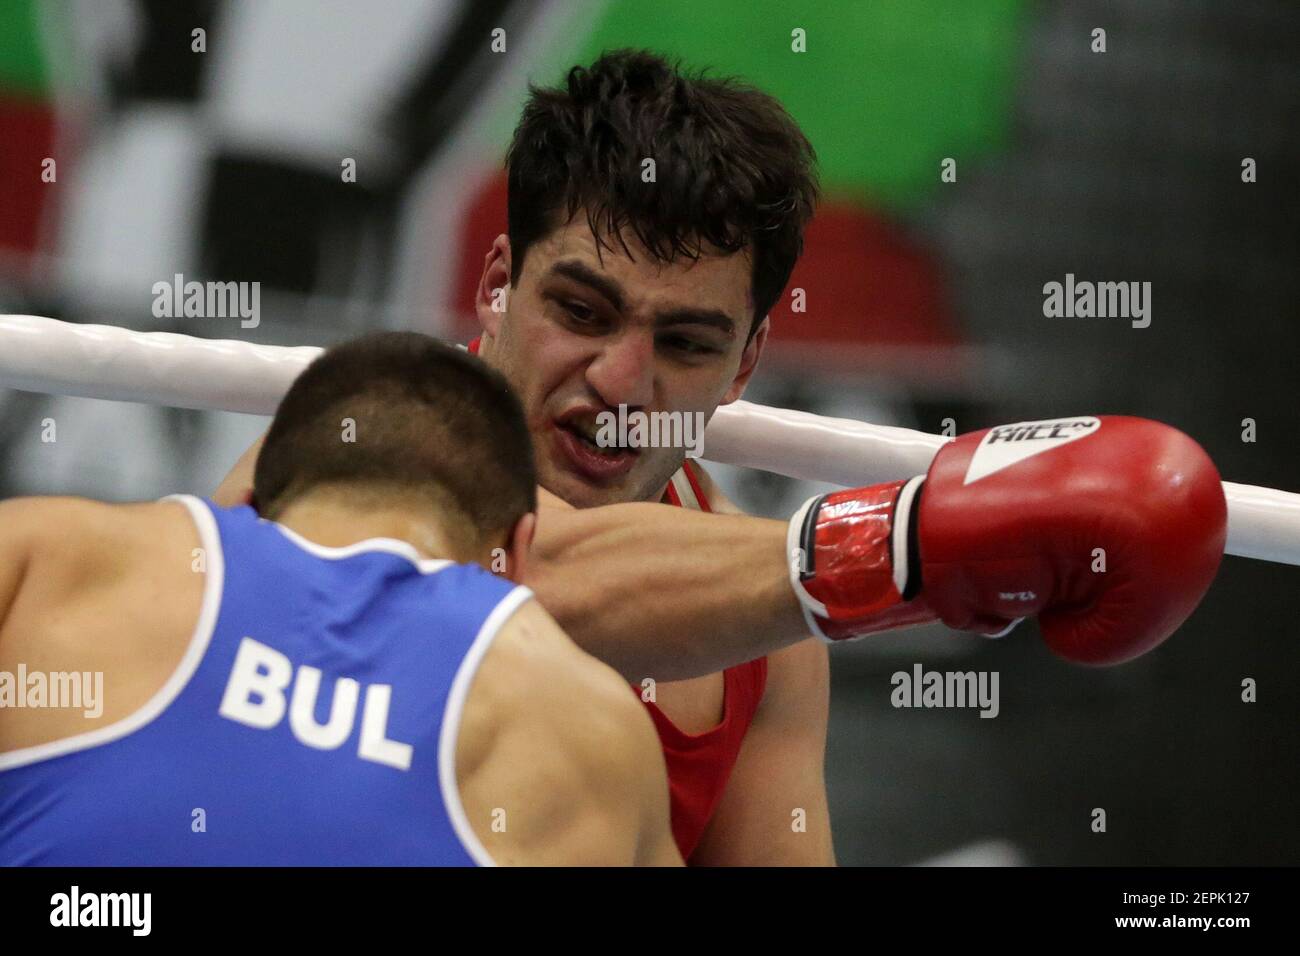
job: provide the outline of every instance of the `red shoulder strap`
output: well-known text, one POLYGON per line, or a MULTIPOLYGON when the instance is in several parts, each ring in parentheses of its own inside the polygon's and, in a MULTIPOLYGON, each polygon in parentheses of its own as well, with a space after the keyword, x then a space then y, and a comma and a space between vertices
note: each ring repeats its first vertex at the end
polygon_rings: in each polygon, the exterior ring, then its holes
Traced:
POLYGON ((668 503, 681 507, 688 507, 705 512, 711 512, 712 509, 695 472, 692 462, 687 460, 671 478, 664 494, 668 503))
POLYGON ((689 460, 685 460, 681 470, 686 477, 692 489, 695 493, 700 509, 705 512, 712 512, 712 507, 703 489, 696 473, 696 466, 689 460))

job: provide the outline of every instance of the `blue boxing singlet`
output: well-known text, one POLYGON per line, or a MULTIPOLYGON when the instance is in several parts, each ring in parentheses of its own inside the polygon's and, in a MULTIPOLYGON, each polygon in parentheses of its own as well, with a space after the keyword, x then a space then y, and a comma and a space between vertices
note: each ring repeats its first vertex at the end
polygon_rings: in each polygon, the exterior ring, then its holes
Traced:
POLYGON ((123 721, 69 738, 0 755, 0 865, 129 866, 228 865, 490 865, 492 861, 469 825, 457 789, 454 761, 459 720, 475 670, 500 627, 532 593, 478 566, 420 558, 411 544, 376 538, 342 548, 321 547, 243 507, 223 509, 191 496, 174 496, 187 507, 199 530, 207 574, 203 602, 193 637, 176 671, 145 705, 123 721))

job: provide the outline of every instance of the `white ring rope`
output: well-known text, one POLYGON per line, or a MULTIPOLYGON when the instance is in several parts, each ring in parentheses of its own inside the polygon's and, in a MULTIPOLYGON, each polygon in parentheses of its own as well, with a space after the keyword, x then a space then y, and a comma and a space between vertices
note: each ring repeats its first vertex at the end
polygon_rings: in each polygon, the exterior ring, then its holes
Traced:
MULTIPOLYGON (((313 347, 276 347, 166 333, 143 333, 110 326, 73 324, 34 315, 0 315, 0 387, 73 396, 147 403, 166 406, 271 415, 293 380, 321 350, 313 347)), ((740 401, 718 409, 707 430, 704 442, 709 460, 765 470, 795 478, 855 486, 900 479, 924 472, 945 438, 916 431, 831 418, 740 401)), ((1229 521, 1226 554, 1300 565, 1300 494, 1224 481, 1229 521)))

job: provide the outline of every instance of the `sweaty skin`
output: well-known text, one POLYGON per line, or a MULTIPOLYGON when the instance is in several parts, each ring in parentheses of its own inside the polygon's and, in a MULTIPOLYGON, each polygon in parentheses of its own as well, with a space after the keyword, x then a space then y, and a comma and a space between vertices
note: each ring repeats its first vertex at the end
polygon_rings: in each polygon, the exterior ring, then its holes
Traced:
MULTIPOLYGON (((666 771, 651 721, 614 671, 580 651, 535 601, 528 601, 509 619, 484 657, 468 695, 456 749, 457 779, 470 824, 496 863, 524 865, 681 865, 669 828, 666 771), (491 824, 502 809, 509 822, 503 833, 491 824)), ((200 538, 185 507, 177 501, 116 506, 75 498, 27 498, 0 502, 0 670, 97 671, 104 673, 103 710, 96 718, 72 708, 15 708, 0 723, 0 754, 109 726, 135 712, 159 690, 179 664, 194 632, 206 576, 191 569, 200 538)), ((284 525, 323 545, 340 546, 374 537, 401 537, 429 557, 473 558, 446 553, 430 524, 398 514, 361 514, 327 503, 283 515, 284 525)))

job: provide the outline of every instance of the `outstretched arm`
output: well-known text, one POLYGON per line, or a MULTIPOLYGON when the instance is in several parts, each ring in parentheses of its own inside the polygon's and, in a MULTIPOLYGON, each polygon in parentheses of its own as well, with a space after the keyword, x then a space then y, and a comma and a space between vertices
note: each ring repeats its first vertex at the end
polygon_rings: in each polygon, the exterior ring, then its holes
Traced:
MULTIPOLYGON (((651 503, 621 504, 578 510, 540 488, 541 514, 525 582, 578 645, 635 682, 650 673, 660 680, 686 679, 712 673, 797 643, 807 637, 807 627, 788 579, 785 522, 738 515, 707 514, 651 503)), ((212 496, 216 504, 227 507, 248 503, 260 440, 248 450, 212 496)))
POLYGON ((575 510, 548 496, 544 501, 525 582, 577 643, 634 682, 651 673, 658 680, 686 679, 712 673, 794 644, 807 637, 807 627, 790 583, 785 555, 786 523, 739 515, 708 514, 651 503, 622 504, 575 510))

